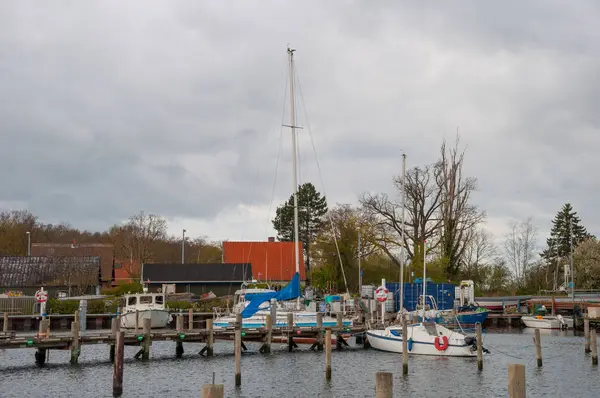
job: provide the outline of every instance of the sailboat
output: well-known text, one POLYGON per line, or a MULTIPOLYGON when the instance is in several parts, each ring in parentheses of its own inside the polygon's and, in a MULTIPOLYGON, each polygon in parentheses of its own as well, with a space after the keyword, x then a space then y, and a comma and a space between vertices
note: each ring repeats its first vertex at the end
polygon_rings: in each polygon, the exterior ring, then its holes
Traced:
MULTIPOLYGON (((299 245, 295 243, 295 274, 289 284, 279 291, 268 289, 246 289, 236 292, 233 314, 242 313, 242 328, 258 328, 266 326, 266 315, 274 313, 275 315, 273 327, 287 327, 287 316, 290 311, 293 315, 294 326, 301 327, 317 327, 317 312, 300 309, 300 266, 299 245), (296 300, 294 308, 281 304, 287 302, 291 300, 296 300)), ((294 78, 294 49, 287 49, 289 63, 290 83, 290 124, 286 126, 291 128, 292 132, 293 168, 293 178, 294 190, 293 194, 294 208, 294 242, 298 242, 299 229, 298 214, 298 186, 296 120, 295 113, 294 78)), ((213 323, 214 327, 232 327, 237 319, 235 315, 216 317, 213 323)), ((336 327, 337 319, 327 316, 323 316, 323 327, 336 327)), ((350 328, 353 324, 352 319, 342 319, 342 326, 350 328)))

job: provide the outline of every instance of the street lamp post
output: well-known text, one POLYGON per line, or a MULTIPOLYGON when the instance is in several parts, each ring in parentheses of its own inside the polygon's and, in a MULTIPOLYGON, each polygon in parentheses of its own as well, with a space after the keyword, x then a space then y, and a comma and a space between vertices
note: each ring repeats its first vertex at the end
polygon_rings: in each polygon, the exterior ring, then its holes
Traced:
POLYGON ((181 259, 181 263, 184 264, 185 258, 185 237, 186 229, 183 229, 182 238, 182 244, 181 259))
POLYGON ((31 256, 31 235, 30 231, 27 231, 26 233, 28 241, 27 248, 27 255, 28 257, 31 256))

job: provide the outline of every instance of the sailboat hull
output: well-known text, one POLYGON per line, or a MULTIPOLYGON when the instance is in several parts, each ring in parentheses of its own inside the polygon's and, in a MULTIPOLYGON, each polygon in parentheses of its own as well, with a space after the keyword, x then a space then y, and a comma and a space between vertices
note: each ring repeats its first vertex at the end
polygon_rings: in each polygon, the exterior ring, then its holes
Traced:
MULTIPOLYGON (((294 321, 293 326, 298 327, 317 327, 316 316, 316 312, 294 312, 294 321)), ((266 327, 266 315, 271 313, 268 311, 259 311, 248 318, 242 319, 242 328, 262 328, 266 327)), ((226 328, 235 326, 236 318, 235 316, 226 316, 217 318, 213 322, 214 327, 226 328)), ((277 319, 273 327, 286 327, 288 326, 286 313, 277 312, 277 319)), ((337 319, 327 316, 323 316, 322 325, 324 328, 337 326, 337 319)), ((345 327, 351 327, 353 324, 352 320, 344 319, 341 324, 345 327)))

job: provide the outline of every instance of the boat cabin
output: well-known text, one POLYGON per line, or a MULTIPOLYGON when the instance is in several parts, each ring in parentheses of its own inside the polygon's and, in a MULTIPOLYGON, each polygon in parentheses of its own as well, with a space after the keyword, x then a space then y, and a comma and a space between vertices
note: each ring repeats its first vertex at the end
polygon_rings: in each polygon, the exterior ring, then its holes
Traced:
POLYGON ((275 292, 275 290, 266 288, 244 288, 237 290, 234 294, 234 298, 233 307, 236 308, 240 307, 244 308, 251 300, 253 296, 264 293, 268 293, 275 292))
POLYGON ((124 295, 125 303, 123 312, 135 312, 136 310, 159 309, 165 309, 165 297, 164 293, 146 293, 130 294, 124 295))

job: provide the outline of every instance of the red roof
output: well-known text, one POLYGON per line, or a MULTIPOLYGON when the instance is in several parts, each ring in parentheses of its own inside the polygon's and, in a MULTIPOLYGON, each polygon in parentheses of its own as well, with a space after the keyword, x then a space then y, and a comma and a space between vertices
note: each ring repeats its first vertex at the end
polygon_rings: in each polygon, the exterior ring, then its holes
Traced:
MULTIPOLYGON (((253 278, 257 280, 282 281, 287 281, 291 280, 296 271, 295 260, 295 247, 294 242, 237 242, 225 241, 223 244, 223 257, 225 263, 251 263, 252 267, 253 278)), ((305 281, 305 268, 302 247, 302 243, 298 241, 299 255, 299 263, 300 279, 305 281)))

